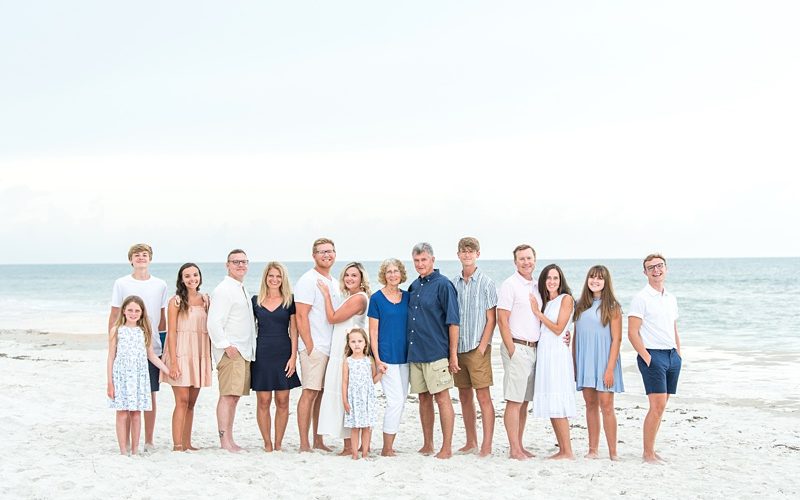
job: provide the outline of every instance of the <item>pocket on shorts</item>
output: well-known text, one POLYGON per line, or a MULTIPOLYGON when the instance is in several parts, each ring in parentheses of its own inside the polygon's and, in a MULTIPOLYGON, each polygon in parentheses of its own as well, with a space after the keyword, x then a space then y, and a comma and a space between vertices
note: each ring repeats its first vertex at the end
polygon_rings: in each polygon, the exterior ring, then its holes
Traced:
POLYGON ((451 378, 449 371, 449 360, 445 358, 431 363, 431 370, 435 375, 440 384, 446 384, 450 382, 451 378))

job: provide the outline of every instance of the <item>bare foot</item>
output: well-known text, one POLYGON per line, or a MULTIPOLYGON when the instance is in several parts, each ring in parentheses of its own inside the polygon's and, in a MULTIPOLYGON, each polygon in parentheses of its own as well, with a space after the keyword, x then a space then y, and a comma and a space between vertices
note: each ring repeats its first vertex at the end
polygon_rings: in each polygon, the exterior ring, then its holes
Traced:
POLYGON ((591 459, 598 459, 599 457, 597 450, 589 450, 589 451, 585 456, 584 454, 584 458, 591 459))
POLYGON ((267 452, 272 452, 274 448, 271 442, 268 441, 264 443, 264 451, 267 452))
POLYGON ((521 450, 524 455, 529 458, 534 458, 535 456, 533 453, 524 448, 521 449, 523 450, 521 450))
POLYGON ((392 457, 396 456, 396 453, 394 449, 383 449, 381 452, 381 456, 388 457, 392 457))
POLYGON ((310 452, 312 451, 311 447, 306 445, 306 446, 301 445, 299 448, 299 452, 302 453, 306 452, 310 452))
POLYGON ((332 449, 326 446, 323 441, 319 440, 314 442, 313 448, 316 449, 328 452, 332 452, 332 449))
POLYGON ((621 460, 618 455, 610 455, 609 457, 611 461, 619 461, 621 460))
POLYGON ((655 454, 651 456, 649 455, 643 455, 643 461, 648 464, 655 465, 662 465, 665 463, 661 460, 660 460, 656 454, 655 454))
POLYGON ((201 449, 194 446, 190 444, 184 447, 188 451, 197 451, 201 449))
POLYGON ((367 451, 363 451, 361 456, 365 459, 368 459, 370 455, 368 449, 367 451))
POLYGON ((468 443, 458 450, 458 453, 464 454, 471 453, 475 450, 477 449, 477 445, 468 443))
POLYGON ((351 455, 351 458, 354 460, 358 460, 359 458, 357 450, 356 452, 351 455))
POLYGON ((481 449, 479 453, 479 457, 484 457, 491 456, 492 452, 491 446, 487 447, 489 448, 481 448, 481 449))
POLYGON ((418 454, 419 453, 423 455, 429 455, 433 454, 434 451, 432 446, 424 446, 418 450, 418 454))
POLYGON ((574 460, 574 455, 560 452, 554 454, 547 458, 550 460, 563 460, 567 459, 570 460, 574 460))
POLYGON ((173 447, 173 451, 177 451, 182 452, 186 451, 183 446, 184 445, 174 445, 173 447))
POLYGON ((654 453, 656 459, 662 462, 667 462, 667 460, 661 457, 658 453, 654 453))
POLYGON ((282 449, 282 444, 280 443, 275 443, 274 447, 274 451, 281 451, 282 449))
MULTIPOLYGON (((347 456, 352 454, 352 452, 351 448, 343 448, 343 450, 337 455, 340 456, 347 456)), ((356 454, 357 452, 359 450, 356 450, 356 454)))
POLYGON ((526 460, 530 458, 529 456, 521 452, 509 452, 509 457, 510 459, 521 460, 526 460))
POLYGON ((437 454, 436 452, 435 458, 440 459, 448 459, 452 457, 452 451, 449 449, 445 450, 443 447, 437 454))

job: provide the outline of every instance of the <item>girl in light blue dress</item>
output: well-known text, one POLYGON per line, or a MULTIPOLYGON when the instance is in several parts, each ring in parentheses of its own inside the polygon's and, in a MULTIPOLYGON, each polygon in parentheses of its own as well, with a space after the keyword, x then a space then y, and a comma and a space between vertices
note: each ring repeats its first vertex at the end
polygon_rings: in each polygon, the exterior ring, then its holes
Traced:
POLYGON ((617 460, 617 423, 614 407, 614 393, 624 391, 620 358, 619 354, 622 334, 622 309, 614 294, 610 273, 605 266, 596 265, 588 271, 581 296, 577 303, 574 316, 575 328, 574 344, 576 365, 576 385, 578 391, 582 391, 586 406, 586 414, 589 442, 589 450, 585 457, 593 459, 598 458, 601 411, 611 460, 617 460))
POLYGON ((151 344, 151 328, 142 299, 137 296, 127 296, 122 303, 120 316, 109 332, 109 350, 107 362, 107 393, 110 407, 116 410, 116 431, 120 452, 124 455, 137 453, 141 427, 141 411, 151 411, 151 390, 148 365, 148 359, 164 373, 169 376, 169 369, 155 354, 151 344))
POLYGON ((361 457, 366 459, 369 455, 371 434, 371 429, 377 422, 377 412, 378 408, 374 385, 381 379, 383 372, 378 370, 371 355, 368 336, 365 330, 361 328, 352 328, 347 333, 347 344, 345 348, 345 355, 346 359, 342 367, 342 391, 345 414, 344 419, 344 426, 350 429, 352 459, 358 459, 359 443, 359 434, 361 439, 361 457))

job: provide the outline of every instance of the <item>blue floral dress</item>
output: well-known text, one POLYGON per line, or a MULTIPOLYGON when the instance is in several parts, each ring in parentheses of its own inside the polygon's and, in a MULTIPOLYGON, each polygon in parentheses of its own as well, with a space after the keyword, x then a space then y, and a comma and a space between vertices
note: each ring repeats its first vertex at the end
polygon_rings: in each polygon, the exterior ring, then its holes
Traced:
POLYGON ((345 413, 344 424, 345 428, 359 428, 374 427, 377 422, 377 402, 372 373, 372 366, 370 358, 366 357, 360 359, 346 358, 349 370, 347 395, 351 413, 345 413))
POLYGON ((112 374, 115 396, 113 400, 109 399, 109 407, 117 410, 140 411, 150 411, 152 406, 147 354, 143 330, 138 327, 128 327, 123 325, 118 328, 117 339, 116 356, 113 363, 112 374))

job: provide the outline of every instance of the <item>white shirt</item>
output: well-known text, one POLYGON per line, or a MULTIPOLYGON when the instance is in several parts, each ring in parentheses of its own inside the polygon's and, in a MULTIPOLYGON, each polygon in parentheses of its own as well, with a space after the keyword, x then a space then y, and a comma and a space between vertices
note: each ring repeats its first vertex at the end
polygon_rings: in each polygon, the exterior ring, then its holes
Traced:
POLYGON ((160 357, 162 353, 162 347, 159 335, 159 326, 162 310, 168 306, 167 286, 165 281, 152 276, 146 280, 139 280, 130 275, 126 275, 116 280, 112 288, 111 307, 120 308, 125 298, 132 295, 139 296, 144 303, 147 316, 151 326, 151 344, 156 355, 160 357))
POLYGON ((665 290, 661 293, 648 285, 634 296, 628 316, 640 318, 642 322, 640 334, 646 349, 670 349, 677 348, 675 337, 675 323, 678 317, 678 310, 676 297, 665 290))
POLYGON ((226 347, 235 346, 245 360, 251 361, 255 360, 256 342, 256 331, 251 299, 244 284, 227 275, 222 282, 214 289, 209 307, 207 324, 212 346, 212 353, 216 363, 220 361, 226 347))
POLYGON ((516 272, 504 281, 501 286, 497 303, 497 308, 510 311, 509 326, 513 338, 536 343, 540 337, 541 322, 532 312, 529 294, 533 293, 540 305, 542 300, 537 288, 535 281, 525 279, 520 273, 516 272))
MULTIPOLYGON (((309 316, 310 332, 314 344, 313 348, 329 356, 330 354, 333 325, 327 321, 324 296, 317 286, 317 280, 321 279, 326 282, 331 295, 332 305, 336 308, 341 300, 338 283, 332 279, 321 274, 313 267, 301 276, 294 288, 294 298, 296 303, 311 305, 309 316)), ((301 338, 298 344, 298 351, 304 350, 305 346, 301 338)))

